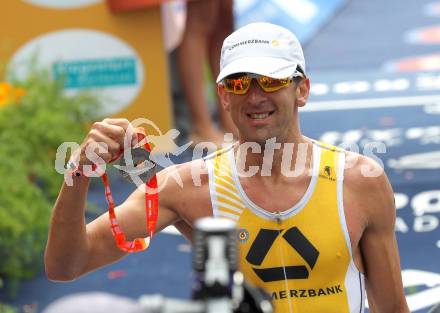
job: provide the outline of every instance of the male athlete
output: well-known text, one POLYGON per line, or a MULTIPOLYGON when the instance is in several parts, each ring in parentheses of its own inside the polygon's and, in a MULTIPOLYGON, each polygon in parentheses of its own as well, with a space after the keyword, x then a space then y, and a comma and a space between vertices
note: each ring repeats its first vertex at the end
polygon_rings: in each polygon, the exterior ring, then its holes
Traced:
MULTIPOLYGON (((166 180, 167 169, 158 174, 159 184, 165 184, 160 192, 158 230, 173 224, 189 239, 195 219, 212 215, 232 219, 238 224, 238 239, 240 251, 240 268, 248 280, 266 289, 271 296, 277 312, 318 312, 351 313, 363 311, 367 292, 371 312, 390 313, 409 313, 403 291, 397 245, 394 232, 395 210, 393 191, 381 167, 371 159, 314 141, 301 134, 297 109, 306 105, 311 83, 306 76, 304 56, 297 38, 285 28, 265 23, 254 23, 239 29, 224 40, 221 57, 221 71, 217 80, 219 97, 224 107, 230 114, 239 131, 238 143, 201 159, 178 165, 174 169, 182 178, 183 188, 172 179, 166 180), (199 181, 194 179, 194 169, 199 169, 199 181)), ((89 177, 75 176, 71 187, 64 184, 54 207, 45 257, 46 273, 51 280, 73 280, 84 274, 120 259, 127 254, 117 248, 111 232, 108 215, 104 214, 89 224, 85 225, 84 216, 89 177)), ((81 146, 81 156, 90 144, 105 143, 109 151, 98 154, 107 162, 115 158, 123 145, 125 132, 132 127, 128 121, 120 119, 107 119, 94 124, 81 146)), ((118 219, 130 238, 146 236, 145 221, 145 191, 139 187, 117 210, 118 219)), ((80 166, 91 163, 82 157, 80 166)))

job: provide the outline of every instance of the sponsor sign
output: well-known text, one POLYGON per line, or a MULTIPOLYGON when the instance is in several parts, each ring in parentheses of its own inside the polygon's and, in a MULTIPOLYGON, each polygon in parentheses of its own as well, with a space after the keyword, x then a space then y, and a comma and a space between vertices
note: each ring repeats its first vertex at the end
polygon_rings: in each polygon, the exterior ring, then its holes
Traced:
POLYGON ((10 64, 20 76, 26 76, 28 72, 28 64, 26 60, 32 59, 33 55, 37 55, 40 65, 51 69, 52 76, 56 79, 63 79, 65 91, 71 93, 81 90, 88 90, 92 89, 100 93, 104 103, 102 115, 106 116, 116 114, 131 105, 138 95, 143 86, 145 70, 141 59, 135 50, 125 42, 110 34, 88 29, 72 29, 68 30, 62 30, 42 35, 28 42, 13 54, 10 64), (95 49, 98 42, 101 49, 95 49))
POLYGON ((27 74, 30 60, 36 59, 37 67, 48 69, 53 78, 63 78, 65 93, 70 94, 80 91, 91 91, 100 96, 103 105, 100 113, 102 117, 122 117, 132 120, 142 117, 153 120, 163 130, 169 130, 172 124, 169 89, 167 76, 168 72, 161 28, 160 7, 153 7, 128 14, 111 13, 105 1, 99 0, 23 0, 21 1, 6 1, 0 13, 3 25, 0 31, 0 38, 4 44, 1 57, 18 76, 27 74))

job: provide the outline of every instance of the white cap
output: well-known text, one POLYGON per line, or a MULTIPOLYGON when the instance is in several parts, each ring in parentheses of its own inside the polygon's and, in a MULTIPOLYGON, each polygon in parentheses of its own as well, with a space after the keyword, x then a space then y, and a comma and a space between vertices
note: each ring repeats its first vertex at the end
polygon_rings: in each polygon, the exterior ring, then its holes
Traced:
POLYGON ((300 42, 294 34, 287 29, 280 26, 268 23, 251 23, 235 31, 225 39, 222 47, 220 63, 220 73, 216 81, 218 83, 224 78, 234 73, 247 72, 277 78, 286 78, 292 76, 299 76, 301 75, 297 70, 298 65, 305 74, 305 61, 300 42))

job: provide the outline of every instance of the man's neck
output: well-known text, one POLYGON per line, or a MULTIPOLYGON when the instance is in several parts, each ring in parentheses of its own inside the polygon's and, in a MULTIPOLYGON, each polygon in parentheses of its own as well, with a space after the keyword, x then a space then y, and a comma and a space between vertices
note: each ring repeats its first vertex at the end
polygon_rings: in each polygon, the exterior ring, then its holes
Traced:
POLYGON ((281 142, 277 142, 276 138, 267 139, 265 143, 253 143, 241 142, 236 149, 236 161, 239 174, 243 177, 253 177, 259 179, 268 179, 274 181, 278 181, 283 178, 296 177, 300 176, 308 172, 311 166, 313 145, 311 140, 301 135, 299 135, 287 141, 281 142))

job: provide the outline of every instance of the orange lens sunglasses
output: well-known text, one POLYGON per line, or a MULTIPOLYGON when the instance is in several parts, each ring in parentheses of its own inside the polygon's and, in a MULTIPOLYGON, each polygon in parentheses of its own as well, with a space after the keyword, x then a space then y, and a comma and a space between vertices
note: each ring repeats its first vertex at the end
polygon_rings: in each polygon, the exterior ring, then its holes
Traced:
POLYGON ((258 84, 264 91, 269 93, 274 92, 282 88, 290 85, 293 81, 293 77, 297 76, 297 75, 286 78, 280 79, 270 77, 251 73, 237 73, 227 77, 222 80, 222 85, 225 91, 233 93, 239 95, 243 95, 247 93, 252 83, 252 79, 256 79, 258 84))

